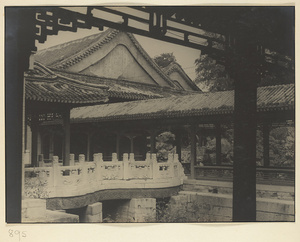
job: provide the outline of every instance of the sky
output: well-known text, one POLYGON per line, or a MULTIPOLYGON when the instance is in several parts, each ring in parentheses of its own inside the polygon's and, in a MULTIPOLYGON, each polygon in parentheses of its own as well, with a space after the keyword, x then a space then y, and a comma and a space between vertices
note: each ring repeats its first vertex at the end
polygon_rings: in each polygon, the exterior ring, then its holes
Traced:
MULTIPOLYGON (((194 62, 200 55, 200 50, 198 50, 162 41, 157 40, 139 35, 135 35, 136 38, 141 45, 149 55, 153 58, 163 53, 173 53, 177 61, 189 76, 193 81, 196 75, 195 72, 195 66, 194 62)), ((101 32, 96 28, 90 29, 78 29, 76 33, 70 32, 59 31, 58 35, 48 36, 46 41, 42 44, 36 42, 36 46, 38 50, 44 49, 53 46, 66 42, 73 40, 82 38, 86 36, 95 34, 101 32)))

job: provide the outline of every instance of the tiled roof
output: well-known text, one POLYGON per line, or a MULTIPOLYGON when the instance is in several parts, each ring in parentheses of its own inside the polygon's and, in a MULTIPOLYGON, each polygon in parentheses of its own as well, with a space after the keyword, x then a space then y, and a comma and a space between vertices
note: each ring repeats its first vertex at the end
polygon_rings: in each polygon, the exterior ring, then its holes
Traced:
POLYGON ((88 85, 79 81, 64 78, 56 75, 48 69, 40 65, 36 64, 36 68, 35 71, 30 72, 25 75, 25 98, 32 101, 49 102, 71 104, 91 104, 107 102, 108 98, 107 90, 107 86, 103 85, 88 85), (43 75, 42 73, 48 73, 43 75))
POLYGON ((192 86, 193 90, 198 90, 200 91, 199 87, 192 81, 182 68, 177 62, 171 62, 169 65, 161 69, 168 75, 168 76, 174 72, 178 72, 190 86, 191 88, 192 86))
MULTIPOLYGON (((72 41, 52 47, 44 50, 38 51, 35 55, 35 59, 40 62, 47 66, 57 69, 65 70, 69 67, 78 63, 104 46, 105 44, 110 42, 113 38, 117 36, 120 31, 113 29, 109 29, 99 34, 96 34, 80 39, 72 41)), ((133 34, 124 32, 128 36, 135 46, 140 53, 158 74, 172 87, 176 88, 176 86, 164 72, 158 66, 152 59, 138 42, 133 34)))
MULTIPOLYGON (((232 114, 234 107, 234 91, 223 91, 221 92, 202 93, 166 98, 119 103, 107 104, 85 107, 72 109, 71 116, 73 122, 88 122, 99 121, 122 120, 130 120, 147 119, 162 118, 179 117, 196 116, 213 115, 232 114)), ((290 110, 294 109, 294 84, 289 84, 287 85, 279 85, 275 86, 259 87, 257 93, 257 112, 269 111, 290 110)))
POLYGON ((156 98, 168 97, 182 95, 189 92, 176 90, 170 88, 144 84, 123 80, 93 76, 75 73, 47 68, 41 64, 36 62, 35 65, 35 69, 26 73, 26 99, 46 102, 69 103, 96 103, 103 102, 103 99, 112 98, 118 98, 128 100, 138 100, 156 98))
POLYGON ((63 69, 76 63, 82 59, 86 57, 102 47, 102 45, 106 43, 116 36, 116 35, 120 31, 112 29, 108 29, 108 30, 99 34, 96 34, 79 39, 58 45, 39 51, 35 55, 35 60, 42 63, 47 66, 63 69))

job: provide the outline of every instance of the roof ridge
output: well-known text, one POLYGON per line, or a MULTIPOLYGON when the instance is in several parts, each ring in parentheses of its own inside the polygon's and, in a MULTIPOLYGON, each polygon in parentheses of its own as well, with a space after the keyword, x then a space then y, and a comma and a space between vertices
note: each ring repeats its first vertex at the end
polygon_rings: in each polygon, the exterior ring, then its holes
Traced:
POLYGON ((66 47, 64 46, 75 43, 79 41, 93 37, 95 37, 104 33, 105 31, 101 33, 98 33, 94 34, 87 36, 86 36, 82 38, 71 40, 67 42, 61 43, 47 48, 37 51, 36 54, 38 55, 42 53, 53 49, 57 49, 57 48, 62 46, 66 47))
POLYGON ((182 90, 174 89, 171 87, 163 86, 159 86, 151 84, 136 82, 123 79, 119 79, 115 78, 106 77, 94 75, 73 72, 62 69, 58 69, 51 67, 51 70, 53 70, 55 74, 56 73, 55 71, 61 72, 63 73, 76 75, 88 77, 100 79, 109 80, 116 82, 118 84, 120 81, 130 85, 131 86, 138 86, 136 85, 144 86, 148 87, 159 88, 163 90, 170 90, 176 92, 181 92, 183 91, 187 93, 187 95, 195 92, 193 92, 186 90, 182 90))
MULTIPOLYGON (((72 122, 81 122, 117 120, 131 120, 155 118, 182 117, 204 115, 221 115, 228 114, 232 115, 234 111, 234 96, 233 91, 227 91, 227 93, 222 92, 208 93, 197 93, 203 97, 198 97, 194 95, 185 96, 165 97, 167 98, 141 100, 118 103, 108 103, 101 105, 101 112, 97 111, 97 106, 92 107, 93 110, 90 110, 91 107, 77 108, 72 110, 71 115, 72 122), (87 109, 90 111, 79 117, 78 114, 82 115, 82 111, 87 109), (211 102, 211 95, 214 96, 215 102, 211 102), (157 105, 158 101, 162 105, 157 105)), ((292 110, 294 109, 294 95, 291 96, 288 94, 294 92, 290 89, 286 89, 277 97, 281 100, 274 100, 274 98, 269 98, 267 94, 273 91, 265 89, 265 93, 260 93, 257 97, 257 112, 281 111, 292 110), (285 97, 287 93, 290 97, 289 102, 286 102, 285 97), (261 97, 265 99, 264 102, 258 101, 261 97)), ((265 88, 259 87, 260 90, 265 88)), ((289 84, 284 85, 289 87, 289 84)))
POLYGON ((174 72, 170 72, 174 69, 172 68, 176 68, 179 72, 180 75, 184 75, 182 76, 185 77, 188 82, 189 85, 195 88, 195 86, 198 90, 202 91, 194 82, 186 73, 183 69, 181 65, 176 61, 172 61, 166 68, 168 70, 166 70, 168 74, 174 72))
POLYGON ((288 83, 284 84, 280 84, 272 85, 260 86, 257 88, 264 88, 273 87, 288 86, 295 86, 295 83, 288 83))
POLYGON ((110 28, 105 31, 99 34, 91 35, 77 40, 83 40, 89 37, 98 35, 99 37, 100 35, 100 39, 91 45, 80 51, 74 54, 63 60, 51 65, 51 67, 57 68, 60 69, 64 69, 73 65, 79 62, 83 59, 94 53, 94 52, 98 50, 108 41, 109 41, 116 36, 119 32, 119 30, 118 30, 110 28))
POLYGON ((144 49, 136 39, 133 34, 127 32, 123 32, 126 33, 137 48, 142 55, 148 62, 156 71, 158 74, 170 84, 171 84, 171 86, 176 88, 176 87, 172 81, 163 71, 154 61, 144 49))

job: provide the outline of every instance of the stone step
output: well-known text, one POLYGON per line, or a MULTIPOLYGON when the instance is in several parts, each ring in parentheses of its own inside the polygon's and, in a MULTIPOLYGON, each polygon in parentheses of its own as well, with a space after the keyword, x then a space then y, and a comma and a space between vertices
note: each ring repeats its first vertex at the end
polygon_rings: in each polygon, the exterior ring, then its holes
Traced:
POLYGON ((46 200, 44 199, 26 199, 22 200, 22 222, 27 223, 38 223, 42 222, 53 223, 72 223, 79 222, 79 216, 77 215, 69 214, 64 211, 58 211, 47 210, 46 207, 46 200))
POLYGON ((46 210, 45 212, 45 216, 43 217, 38 217, 32 218, 28 217, 23 219, 22 222, 27 223, 25 222, 32 223, 74 223, 79 223, 79 217, 78 215, 70 214, 60 211, 56 211, 46 210))

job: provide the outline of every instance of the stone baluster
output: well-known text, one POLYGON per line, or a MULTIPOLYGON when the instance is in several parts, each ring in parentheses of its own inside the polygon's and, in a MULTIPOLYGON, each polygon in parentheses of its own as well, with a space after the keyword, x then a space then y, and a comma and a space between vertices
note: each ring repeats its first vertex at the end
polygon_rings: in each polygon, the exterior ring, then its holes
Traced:
POLYGON ((45 165, 44 161, 44 157, 43 154, 39 154, 38 159, 39 163, 39 167, 44 167, 45 165))
POLYGON ((128 153, 124 153, 123 156, 123 168, 124 166, 123 173, 123 179, 129 179, 130 177, 130 166, 128 157, 128 153))
POLYGON ((117 162, 117 160, 118 162, 117 153, 112 153, 112 162, 117 162))
POLYGON ((75 155, 74 154, 70 154, 70 166, 74 166, 75 164, 75 155))

